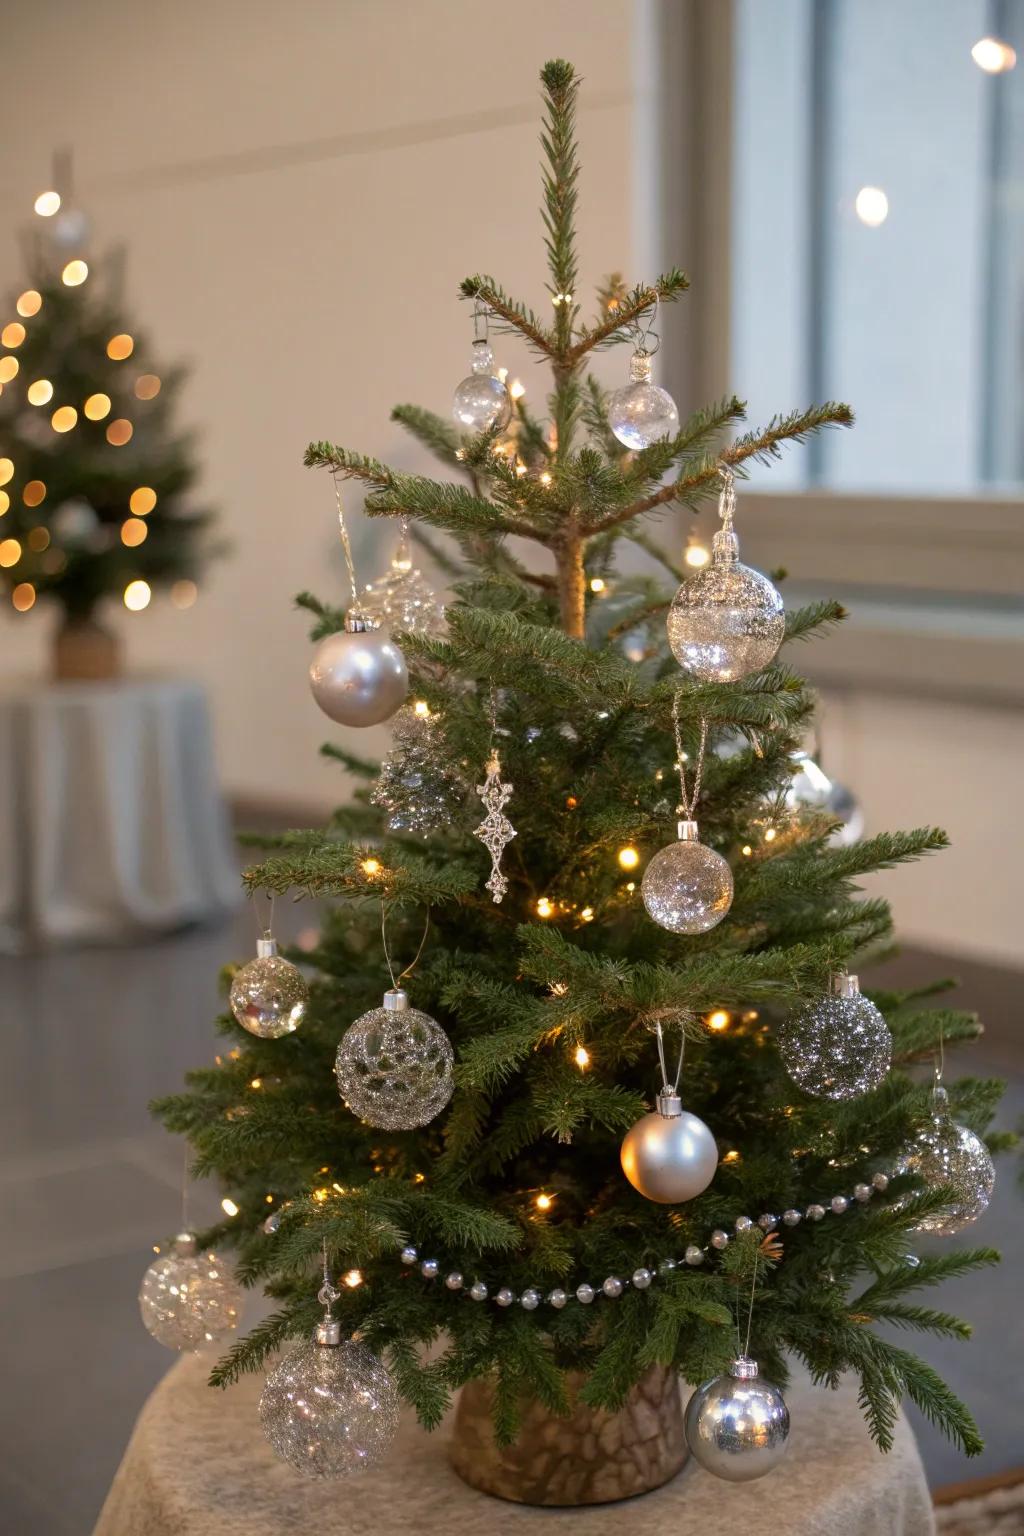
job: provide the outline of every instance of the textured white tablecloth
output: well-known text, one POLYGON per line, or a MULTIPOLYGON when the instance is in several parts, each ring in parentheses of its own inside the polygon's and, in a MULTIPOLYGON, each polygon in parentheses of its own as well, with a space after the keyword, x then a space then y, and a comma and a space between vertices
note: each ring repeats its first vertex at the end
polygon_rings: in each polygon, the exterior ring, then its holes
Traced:
POLYGON ((195 683, 170 678, 109 682, 25 683, 0 692, 0 944, 8 950, 34 944, 127 939, 222 915, 238 904, 241 889, 215 773, 209 719, 203 690, 195 683))
POLYGON ((756 1531, 771 1536, 933 1536, 931 1504, 916 1446, 907 1423, 898 1421, 894 1451, 883 1457, 872 1445, 858 1409, 854 1382, 833 1395, 798 1379, 787 1394, 793 1422, 787 1461, 772 1475, 744 1486, 723 1484, 691 1463, 665 1487, 625 1503, 575 1510, 543 1510, 504 1503, 466 1487, 450 1469, 445 1451, 446 1428, 428 1437, 406 1411, 397 1441, 382 1466, 347 1481, 308 1481, 274 1457, 263 1436, 256 1411, 262 1379, 249 1377, 225 1394, 205 1387, 210 1359, 185 1357, 169 1372, 144 1407, 93 1536, 342 1536, 488 1536, 556 1530, 572 1536, 619 1536, 641 1529, 666 1536, 739 1536, 756 1531))

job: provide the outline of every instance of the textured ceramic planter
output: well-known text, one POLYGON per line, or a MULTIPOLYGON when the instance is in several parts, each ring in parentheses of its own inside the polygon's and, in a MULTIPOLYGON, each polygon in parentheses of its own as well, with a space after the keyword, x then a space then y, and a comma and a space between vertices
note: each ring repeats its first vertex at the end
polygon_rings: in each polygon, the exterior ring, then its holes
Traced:
POLYGON ((661 1366, 651 1367, 619 1413, 592 1409, 578 1402, 577 1394, 585 1378, 575 1372, 568 1377, 572 1411, 568 1418, 555 1417, 536 1398, 523 1399, 521 1432, 512 1447, 500 1448, 494 1442, 491 1412, 493 1384, 489 1379, 468 1383, 459 1397, 450 1449, 451 1464, 467 1484, 499 1498, 538 1506, 580 1506, 612 1502, 648 1492, 678 1474, 687 1456, 677 1374, 661 1366))
POLYGON ((122 646, 119 638, 91 619, 74 621, 64 620, 55 634, 53 653, 53 675, 58 680, 109 680, 120 676, 122 669, 122 646))

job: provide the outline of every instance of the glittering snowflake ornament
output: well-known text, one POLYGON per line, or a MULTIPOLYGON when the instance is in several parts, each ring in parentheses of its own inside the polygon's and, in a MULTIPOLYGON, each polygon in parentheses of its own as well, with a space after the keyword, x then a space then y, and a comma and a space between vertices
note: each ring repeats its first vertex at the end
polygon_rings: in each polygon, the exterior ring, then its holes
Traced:
POLYGON ((495 904, 500 903, 508 888, 508 880, 499 868, 504 847, 516 836, 516 830, 504 813, 504 808, 513 793, 513 784, 501 782, 501 766, 497 752, 492 750, 486 765, 486 780, 476 790, 488 812, 474 833, 492 855, 492 871, 484 886, 491 892, 495 904))

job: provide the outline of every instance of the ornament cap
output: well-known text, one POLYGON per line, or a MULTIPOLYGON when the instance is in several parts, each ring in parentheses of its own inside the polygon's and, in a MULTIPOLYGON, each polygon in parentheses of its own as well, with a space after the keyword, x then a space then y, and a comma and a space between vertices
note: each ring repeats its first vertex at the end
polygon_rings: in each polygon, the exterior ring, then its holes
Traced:
POLYGON ((277 941, 269 932, 257 938, 257 958, 264 959, 276 957, 278 953, 277 941))
POLYGON ((320 1346, 327 1347, 337 1347, 341 1341, 341 1326, 338 1320, 331 1318, 326 1318, 317 1324, 315 1332, 315 1343, 320 1346))
POLYGON ((677 836, 679 841, 699 842, 698 823, 691 819, 680 819, 677 823, 677 836))
POLYGON ((644 348, 639 348, 634 353, 630 362, 630 382, 647 382, 651 380, 652 372, 651 356, 644 348))
POLYGON ((472 360, 471 365, 473 374, 492 374, 495 360, 493 349, 488 339, 484 338, 477 338, 472 345, 472 360))
POLYGON ((380 621, 374 616, 358 610, 350 610, 346 615, 344 622, 344 631, 348 633, 359 633, 372 632, 380 627, 380 621))
POLYGON ((195 1233, 184 1231, 177 1234, 173 1243, 173 1250, 178 1257, 193 1257, 197 1252, 197 1239, 195 1233))
POLYGON ((672 1086, 664 1085, 656 1097, 657 1112, 665 1118, 676 1118, 682 1114, 682 1105, 680 1096, 672 1086))
POLYGON ((384 992, 383 1003, 384 1009, 389 1012, 403 1012, 409 1010, 409 1000, 407 992, 403 989, 395 987, 384 992))
POLYGON ((857 975, 841 973, 834 976, 833 981, 833 989, 836 996, 843 998, 852 998, 860 995, 859 979, 857 975))
POLYGON ((942 1118, 949 1114, 949 1093, 941 1082, 936 1082, 933 1091, 933 1115, 937 1118, 942 1118))
POLYGON ((735 1378, 742 1380, 751 1380, 756 1378, 759 1373, 758 1363, 749 1356, 743 1355, 736 1358, 730 1366, 730 1374, 735 1378))
POLYGON ((712 540, 713 561, 716 566, 733 565, 738 562, 739 550, 738 538, 731 524, 718 529, 715 533, 712 540))

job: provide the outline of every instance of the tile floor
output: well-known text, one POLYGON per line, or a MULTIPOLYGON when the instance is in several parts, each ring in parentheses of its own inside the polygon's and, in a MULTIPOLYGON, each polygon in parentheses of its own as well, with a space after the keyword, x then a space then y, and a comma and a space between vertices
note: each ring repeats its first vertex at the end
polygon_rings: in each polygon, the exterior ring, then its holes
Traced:
MULTIPOLYGON (((0 1351, 4 1365, 0 1412, 0 1531, 20 1536, 88 1536, 139 1407, 168 1365, 168 1356, 139 1325, 135 1298, 152 1240, 177 1225, 182 1148, 152 1125, 145 1110, 150 1097, 178 1087, 184 1069, 213 1054, 218 967, 251 950, 252 915, 242 911, 234 924, 130 948, 0 958, 0 989, 7 1023, 5 1071, 0 1078, 0 1351)), ((990 1442, 984 1460, 969 1467, 925 1424, 919 1431, 929 1474, 935 1484, 1024 1462, 1018 1429, 1022 1418, 1019 1280, 1024 1245, 1012 1165, 1006 1160, 994 1206, 971 1234, 980 1242, 996 1242, 1007 1254, 1001 1269, 949 1285, 941 1302, 973 1319, 978 1329, 972 1346, 927 1341, 927 1356, 971 1402, 990 1442)), ((1003 1123, 1013 1125, 1024 1113, 1024 1056, 1010 1034, 1019 1006, 1019 978, 975 967, 959 967, 966 975, 964 1002, 987 1006, 992 1029, 971 1070, 1000 1072, 1012 1078, 1003 1123)), ((898 965, 904 974, 934 974, 929 957, 907 956, 898 965)), ((286 914, 297 925, 309 915, 299 907, 286 914)))

